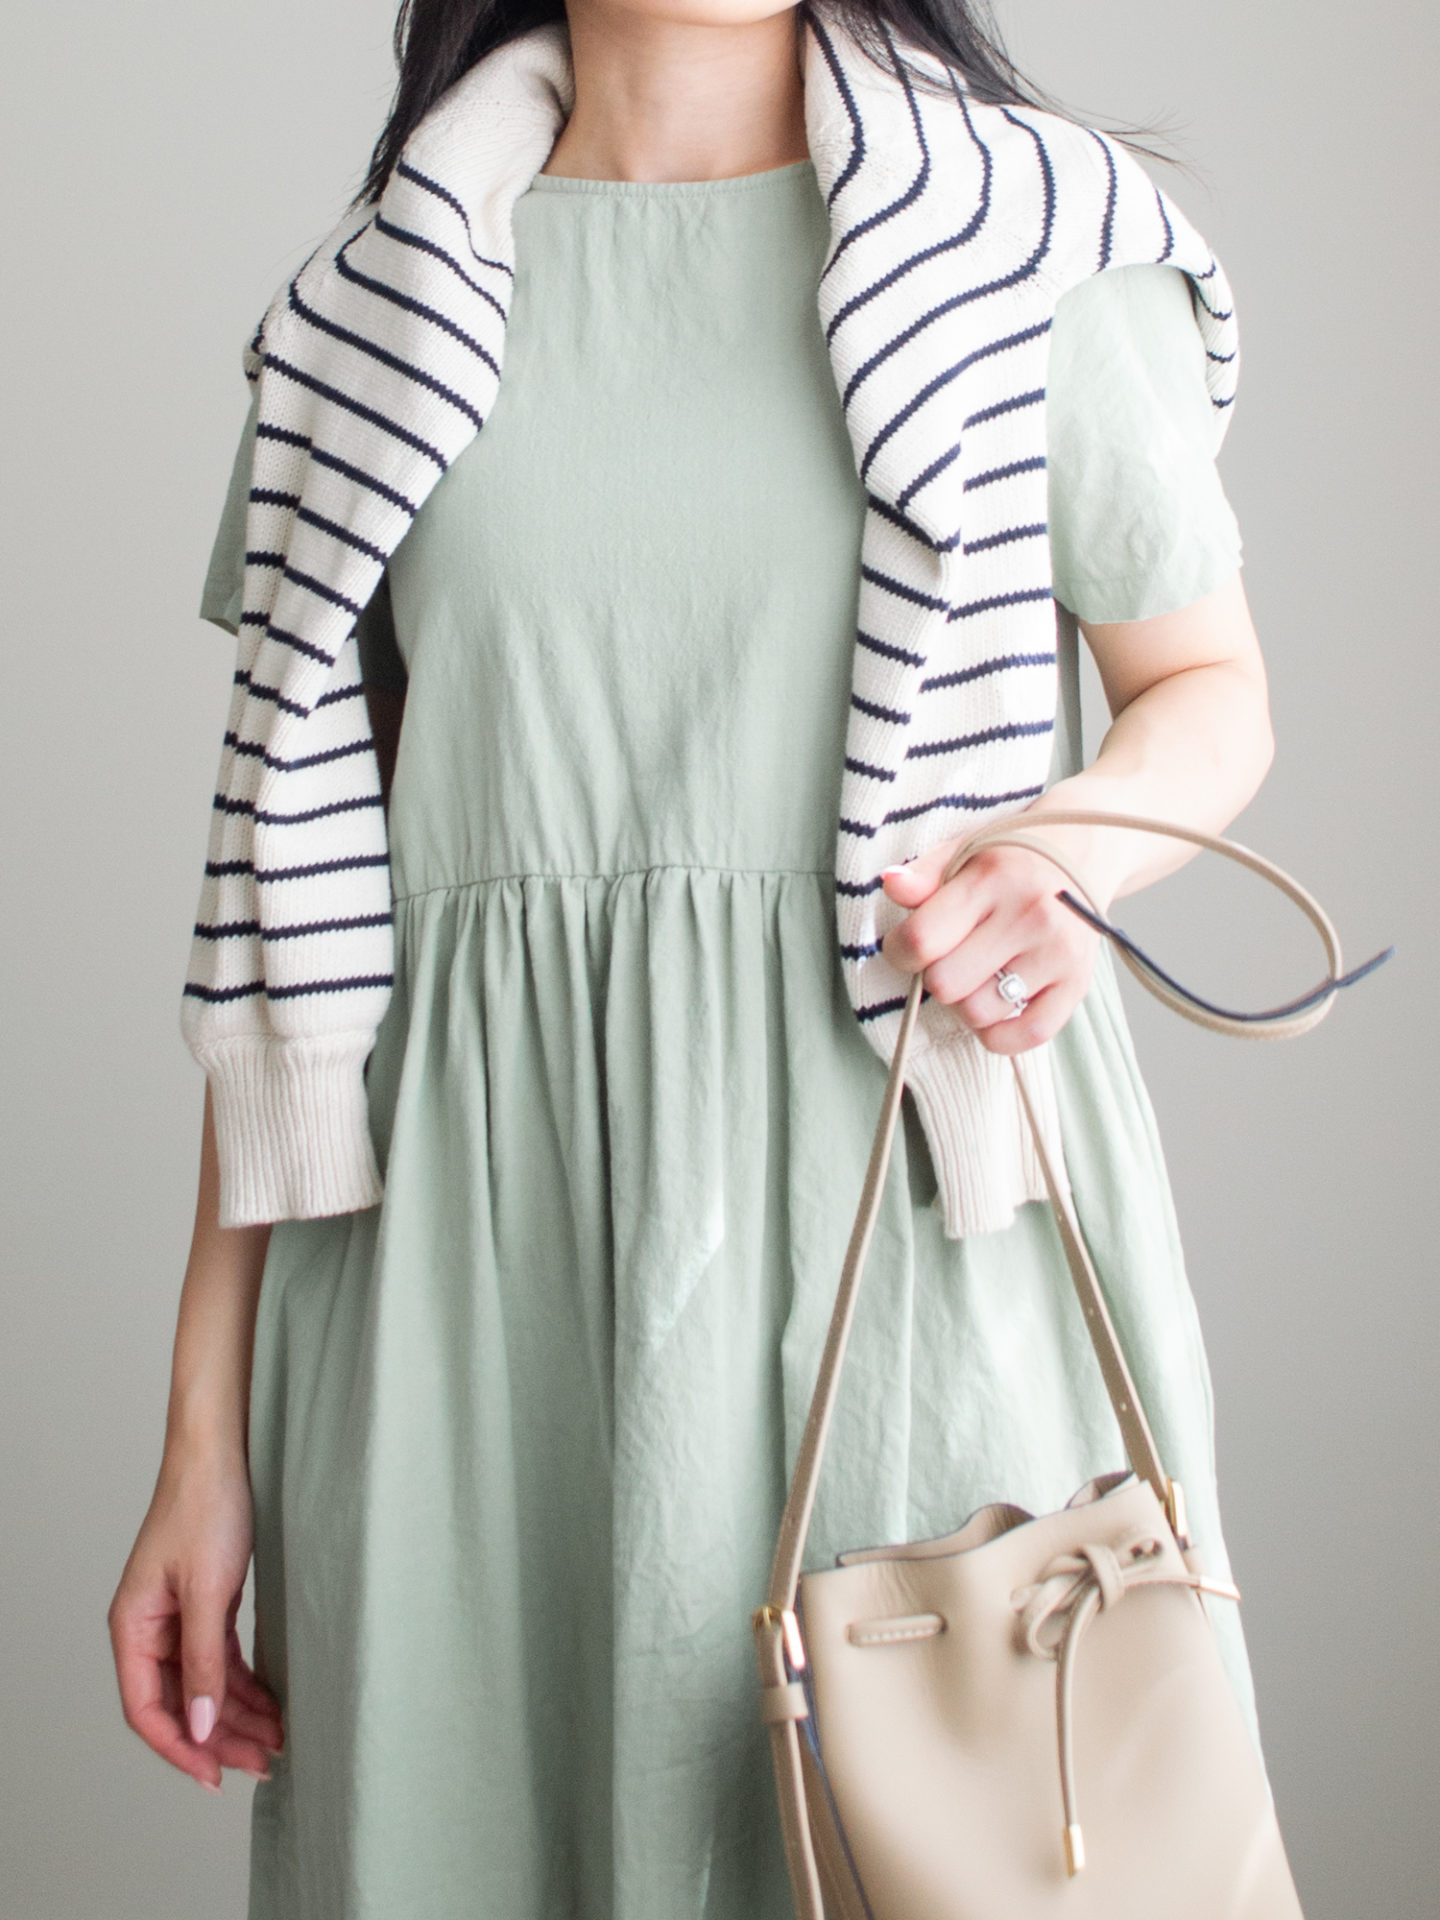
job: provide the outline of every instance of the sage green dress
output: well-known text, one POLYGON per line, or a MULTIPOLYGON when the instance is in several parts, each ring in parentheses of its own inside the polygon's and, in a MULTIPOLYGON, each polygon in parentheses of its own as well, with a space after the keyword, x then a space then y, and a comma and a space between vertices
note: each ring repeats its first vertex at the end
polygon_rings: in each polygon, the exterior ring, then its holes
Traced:
MULTIPOLYGON (((365 626, 370 677, 408 671, 408 698, 390 813, 398 982, 368 1073, 387 1192, 376 1210, 274 1229, 259 1309, 252 1402, 259 1666, 285 1705, 289 1751, 255 1795, 251 1920, 787 1920, 789 1909, 749 1637, 884 1081, 847 1001, 836 953, 832 868, 864 506, 814 305, 828 221, 806 162, 733 181, 656 185, 539 178, 516 206, 517 279, 502 388, 488 425, 426 503, 365 626)), ((842 1548, 941 1532, 998 1496, 1045 1509, 1123 1458, 1046 1207, 1027 1205, 1007 1232, 947 1242, 922 1133, 910 1115, 883 1211, 810 1546, 813 1565, 842 1548)), ((1084 618, 1134 618, 1191 602, 1235 570, 1239 538, 1210 460, 1202 352, 1178 273, 1128 268, 1066 296, 1055 329, 1050 435, 1057 592, 1084 618)), ((1156 1133, 1105 958, 1091 992, 1054 1046, 1076 1200, 1167 1454, 1213 1563, 1224 1566, 1215 1498, 1209 1383, 1156 1133)), ((245 447, 205 596, 213 618, 237 616, 245 447)), ((1056 773, 1078 764, 1074 654, 1067 650, 1056 773)), ((1250 1711, 1239 1623, 1220 1615, 1227 1663, 1250 1711)))

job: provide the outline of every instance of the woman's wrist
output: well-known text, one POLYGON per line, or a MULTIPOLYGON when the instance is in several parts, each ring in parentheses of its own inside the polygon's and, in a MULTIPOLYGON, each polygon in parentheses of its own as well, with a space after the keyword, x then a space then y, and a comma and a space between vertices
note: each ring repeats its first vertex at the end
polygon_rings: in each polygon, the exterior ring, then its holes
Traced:
POLYGON ((1145 811, 1120 785, 1089 769, 1050 786, 1026 811, 1025 819, 1042 830, 1039 836, 1056 847, 1083 882, 1096 908, 1107 915, 1114 900, 1131 888, 1139 858, 1155 846, 1152 838, 1104 826, 1045 825, 1046 813, 1078 809, 1112 813, 1145 811))
POLYGON ((206 1473, 248 1470, 248 1423, 242 1410, 234 1406, 218 1406, 213 1403, 177 1404, 173 1398, 167 1419, 160 1471, 162 1478, 188 1477, 198 1471, 206 1473))

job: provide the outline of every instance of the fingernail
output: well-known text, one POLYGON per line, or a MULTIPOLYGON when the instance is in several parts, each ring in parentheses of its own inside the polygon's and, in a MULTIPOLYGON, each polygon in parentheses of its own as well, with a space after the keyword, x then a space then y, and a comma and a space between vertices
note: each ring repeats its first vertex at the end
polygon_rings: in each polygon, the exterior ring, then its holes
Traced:
POLYGON ((240 1769, 257 1782, 265 1783, 271 1779, 271 1775, 268 1769, 253 1769, 248 1767, 240 1769))
POLYGON ((223 1790, 221 1785, 197 1776, 191 1776, 196 1778, 197 1784, 211 1794, 221 1794, 223 1790))
POLYGON ((906 871, 906 862, 894 865, 888 866, 882 869, 882 877, 886 877, 906 871))
POLYGON ((209 1737, 215 1726, 217 1716, 216 1701, 209 1695, 198 1695, 191 1700, 188 1710, 188 1722, 192 1741, 198 1745, 203 1744, 209 1737))

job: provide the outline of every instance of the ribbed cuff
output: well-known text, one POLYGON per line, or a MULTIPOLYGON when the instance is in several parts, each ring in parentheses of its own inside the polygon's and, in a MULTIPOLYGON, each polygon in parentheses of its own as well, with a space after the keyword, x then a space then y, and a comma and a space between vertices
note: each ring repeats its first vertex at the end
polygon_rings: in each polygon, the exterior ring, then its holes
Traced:
POLYGON ((363 1069, 375 1035, 347 1033, 306 1040, 247 1036, 216 1041, 194 1050, 211 1086, 221 1175, 220 1225, 227 1228, 330 1216, 377 1205, 383 1190, 371 1140, 363 1069))
MULTIPOLYGON (((1019 1098, 1010 1059, 988 1052, 969 1034, 959 1030, 933 1041, 914 1057, 906 1074, 925 1132, 938 1182, 937 1202, 948 1238, 1000 1231, 1010 1226, 1021 1203, 1049 1199, 1042 1171, 1019 1098)), ((1027 1078, 1052 1161, 1063 1177, 1064 1162, 1048 1044, 1029 1052, 1027 1078)))

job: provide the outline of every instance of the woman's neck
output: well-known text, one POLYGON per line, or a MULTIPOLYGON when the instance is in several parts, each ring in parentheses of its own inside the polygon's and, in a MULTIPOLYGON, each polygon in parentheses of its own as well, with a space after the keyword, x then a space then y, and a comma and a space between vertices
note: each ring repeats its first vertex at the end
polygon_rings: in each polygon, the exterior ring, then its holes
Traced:
POLYGON ((607 0, 567 0, 576 94, 574 108, 542 171, 568 177, 644 182, 695 181, 733 177, 783 166, 807 158, 798 19, 793 7, 750 21, 713 23, 667 18, 607 0))

